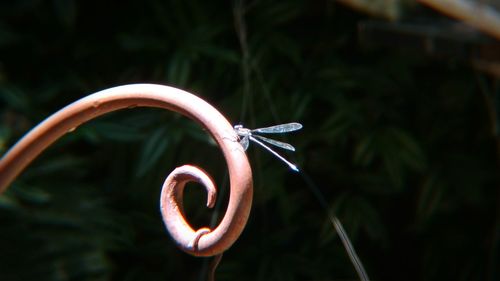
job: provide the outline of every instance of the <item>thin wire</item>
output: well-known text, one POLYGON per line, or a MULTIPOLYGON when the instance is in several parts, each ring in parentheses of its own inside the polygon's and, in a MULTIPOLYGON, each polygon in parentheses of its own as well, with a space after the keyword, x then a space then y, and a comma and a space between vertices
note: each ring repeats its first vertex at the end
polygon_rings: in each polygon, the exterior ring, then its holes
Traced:
POLYGON ((258 83, 261 87, 268 104, 270 105, 269 108, 272 116, 276 124, 280 124, 282 123, 277 112, 276 107, 272 98, 271 97, 270 91, 265 80, 261 70, 256 63, 250 60, 249 64, 256 74, 259 83, 258 83))
MULTIPOLYGON (((220 254, 213 257, 204 259, 202 264, 202 268, 200 272, 199 279, 201 281, 207 280, 208 281, 215 281, 215 272, 222 258, 223 254, 220 254)), ((228 188, 227 189, 228 177, 228 171, 226 170, 224 174, 223 181, 221 185, 218 194, 218 199, 212 213, 210 221, 210 229, 213 229, 215 227, 220 215, 224 200, 222 200, 226 195, 228 188)))
MULTIPOLYGON (((242 65, 241 67, 243 79, 243 90, 242 105, 240 109, 240 120, 247 120, 247 125, 254 127, 256 117, 252 92, 253 86, 251 79, 252 73, 252 64, 251 53, 248 42, 248 38, 247 27, 245 17, 246 13, 257 3, 257 0, 249 3, 245 3, 245 0, 235 0, 233 8, 234 20, 236 34, 239 42, 242 55, 242 65), (247 112, 249 113, 248 119, 247 116, 247 112)), ((262 171, 262 167, 261 154, 257 152, 254 157, 256 169, 258 171, 262 171)), ((262 182, 262 173, 254 173, 254 183, 262 182)), ((267 213, 265 207, 260 210, 265 213, 267 213)), ((261 231, 265 231, 262 227, 261 231)), ((270 106, 274 106, 272 103, 270 106)))
POLYGON ((234 21, 235 29, 238 39, 242 55, 242 61, 243 83, 243 92, 242 105, 240 113, 240 120, 245 120, 247 109, 247 107, 252 107, 252 102, 248 100, 251 98, 251 83, 250 78, 251 74, 250 63, 250 53, 248 45, 247 36, 247 31, 245 17, 246 10, 244 0, 236 0, 233 7, 234 21))
POLYGON ((222 253, 213 257, 213 258, 210 265, 210 270, 208 273, 207 280, 210 281, 215 281, 215 272, 223 256, 223 253, 222 253))
POLYGON ((330 221, 333 225, 336 230, 343 245, 361 281, 368 281, 370 280, 363 265, 352 244, 347 234, 340 221, 337 217, 330 213, 328 205, 318 186, 314 182, 306 173, 301 170, 300 174, 322 207, 326 213, 330 221))
MULTIPOLYGON (((269 89, 266 84, 261 71, 256 63, 252 62, 248 47, 246 23, 245 18, 246 8, 245 10, 244 0, 236 0, 234 7, 235 28, 239 40, 243 58, 242 68, 244 81, 244 87, 240 120, 245 120, 246 111, 248 106, 251 113, 253 112, 253 102, 251 99, 251 83, 250 78, 252 70, 254 71, 262 89, 271 113, 277 124, 281 123, 279 119, 273 99, 271 97, 269 89)), ((368 281, 370 280, 352 244, 339 219, 330 214, 327 202, 317 186, 308 175, 301 171, 300 173, 304 179, 307 185, 326 212, 328 217, 336 230, 350 259, 358 274, 359 278, 363 281, 368 281)), ((251 114, 252 120, 255 115, 251 114)))

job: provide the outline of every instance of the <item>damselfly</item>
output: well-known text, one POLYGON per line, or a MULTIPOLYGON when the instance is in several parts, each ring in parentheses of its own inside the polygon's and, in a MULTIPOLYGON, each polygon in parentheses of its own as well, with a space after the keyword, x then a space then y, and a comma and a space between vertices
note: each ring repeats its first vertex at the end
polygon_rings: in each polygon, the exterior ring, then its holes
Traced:
POLYGON ((301 129, 302 125, 299 123, 285 123, 287 124, 282 124, 263 128, 253 129, 254 130, 245 128, 241 125, 235 125, 234 128, 235 131, 239 137, 240 144, 242 145, 245 151, 246 151, 249 145, 250 140, 258 144, 263 147, 284 162, 293 170, 299 172, 297 166, 288 161, 268 146, 263 143, 264 142, 285 149, 292 151, 295 151, 295 148, 291 145, 287 143, 267 138, 258 134, 270 134, 285 133, 295 131, 301 129))

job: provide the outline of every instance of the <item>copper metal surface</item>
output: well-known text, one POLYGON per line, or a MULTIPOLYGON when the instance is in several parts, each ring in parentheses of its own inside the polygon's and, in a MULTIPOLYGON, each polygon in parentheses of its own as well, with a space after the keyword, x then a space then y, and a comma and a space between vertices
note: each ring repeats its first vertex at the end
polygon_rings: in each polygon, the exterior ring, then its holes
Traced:
POLYGON ((225 215, 219 225, 213 230, 206 228, 194 230, 185 219, 182 204, 184 186, 187 182, 194 181, 204 185, 208 192, 207 206, 212 208, 216 195, 216 189, 210 177, 201 169, 188 165, 177 168, 166 178, 161 195, 161 211, 166 227, 179 247, 190 254, 198 256, 212 256, 222 253, 234 243, 241 233, 247 221, 252 203, 253 190, 251 169, 246 155, 231 124, 211 105, 192 94, 172 87, 149 84, 134 84, 107 89, 88 96, 73 103, 52 115, 28 133, 4 155, 0 162, 0 193, 4 192, 10 184, 33 159, 58 139, 82 124, 106 113, 126 108, 141 107, 155 107, 174 111, 193 119, 206 129, 220 147, 227 163, 230 181, 230 197, 225 215))

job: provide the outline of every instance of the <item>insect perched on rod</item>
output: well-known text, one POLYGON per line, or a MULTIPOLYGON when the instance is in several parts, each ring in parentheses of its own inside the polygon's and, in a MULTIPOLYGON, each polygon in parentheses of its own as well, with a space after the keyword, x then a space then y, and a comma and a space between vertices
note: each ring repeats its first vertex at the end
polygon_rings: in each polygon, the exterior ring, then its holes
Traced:
POLYGON ((297 172, 300 170, 297 167, 297 166, 288 161, 264 143, 265 142, 272 145, 285 149, 292 151, 295 151, 295 148, 291 145, 287 143, 267 138, 258 134, 270 134, 285 133, 300 130, 303 126, 299 123, 293 122, 295 123, 289 123, 272 126, 263 128, 253 129, 254 130, 245 128, 241 125, 235 125, 234 128, 235 131, 239 137, 239 142, 243 147, 246 152, 249 145, 250 140, 258 144, 263 147, 284 162, 293 170, 297 172))

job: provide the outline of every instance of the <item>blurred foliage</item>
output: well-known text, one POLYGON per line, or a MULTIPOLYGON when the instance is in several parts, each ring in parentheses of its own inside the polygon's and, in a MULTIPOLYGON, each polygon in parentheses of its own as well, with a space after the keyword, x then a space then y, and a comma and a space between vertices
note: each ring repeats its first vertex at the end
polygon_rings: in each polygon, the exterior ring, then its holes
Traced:
MULTIPOLYGON (((298 120, 305 128, 287 139, 299 149, 290 158, 317 182, 331 210, 341 218, 372 280, 499 280, 499 205, 497 140, 488 111, 489 98, 499 91, 499 87, 458 60, 439 61, 407 52, 361 49, 356 40, 356 22, 364 17, 329 1, 209 1, 161 1, 157 0, 109 2, 66 0, 19 0, 0 3, 0 153, 5 153, 22 135, 52 113, 82 96, 113 86, 142 81, 176 86, 200 95, 234 122, 256 127, 298 120)), ((208 170, 224 190, 226 174, 222 155, 201 128, 188 119, 172 113, 153 109, 134 109, 110 114, 77 128, 41 155, 0 198, 0 281, 31 280, 204 280, 206 260, 186 255, 174 246, 160 220, 158 201, 162 181, 174 167, 193 162, 208 170)), ((302 178, 259 148, 251 147, 248 152, 254 168, 255 198, 250 221, 238 242, 225 254, 217 273, 217 280, 356 280, 355 272, 330 222, 302 178)), ((211 213, 204 209, 204 194, 197 188, 189 188, 186 211, 196 225, 209 225, 211 213)))

